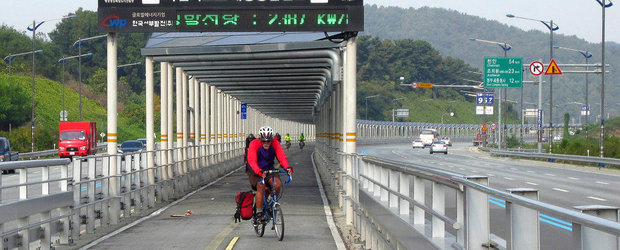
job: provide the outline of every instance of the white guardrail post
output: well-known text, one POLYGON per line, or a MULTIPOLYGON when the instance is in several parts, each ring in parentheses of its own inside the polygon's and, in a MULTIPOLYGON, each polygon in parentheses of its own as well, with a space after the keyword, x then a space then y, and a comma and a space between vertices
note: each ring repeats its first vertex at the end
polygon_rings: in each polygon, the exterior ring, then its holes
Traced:
MULTIPOLYGON (((539 215, 538 211, 515 204, 508 201, 507 200, 506 205, 507 216, 511 226, 510 236, 507 240, 507 246, 511 246, 511 249, 529 249, 531 250, 540 249, 540 241, 539 237, 540 233, 540 224, 538 219, 539 215)), ((519 195, 529 199, 535 200, 539 200, 538 190, 529 188, 512 188, 507 190, 509 193, 519 195)))
MULTIPOLYGON (((423 178, 417 176, 413 176, 413 199, 419 204, 424 204, 425 202, 425 192, 424 179, 421 179, 423 178)), ((425 222, 425 213, 422 207, 415 206, 413 210, 413 217, 414 225, 419 226, 423 226, 425 222)))
MULTIPOLYGON (((591 249, 600 249, 617 250, 619 246, 618 237, 615 235, 603 232, 574 223, 573 224, 573 239, 575 239, 574 245, 579 246, 584 250, 591 249)), ((585 214, 587 214, 599 217, 616 222, 618 221, 618 207, 598 205, 591 205, 587 206, 575 206, 574 208, 585 214)))
POLYGON ((81 212, 80 213, 81 208, 79 208, 82 202, 81 189, 82 184, 81 183, 81 161, 73 161, 73 185, 72 189, 74 196, 74 209, 72 218, 71 223, 71 244, 79 239, 81 228, 81 220, 80 216, 81 212))
MULTIPOLYGON (((436 212, 442 215, 445 215, 445 187, 440 183, 436 182, 432 182, 432 209, 436 212)), ((445 222, 440 218, 436 216, 432 216, 432 237, 435 238, 435 237, 442 238, 445 236, 445 222)))
MULTIPOLYGON (((489 201, 488 194, 470 187, 466 187, 465 191, 466 201, 466 226, 467 244, 466 249, 473 250, 487 250, 491 243, 490 236, 490 224, 489 201)), ((488 186, 488 176, 465 176, 466 179, 482 185, 488 186)))

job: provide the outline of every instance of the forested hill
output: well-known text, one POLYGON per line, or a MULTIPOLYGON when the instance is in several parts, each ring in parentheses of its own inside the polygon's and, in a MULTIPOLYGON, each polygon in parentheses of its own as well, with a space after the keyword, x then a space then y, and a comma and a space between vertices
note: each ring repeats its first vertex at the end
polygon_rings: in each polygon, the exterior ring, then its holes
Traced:
MULTIPOLYGON (((416 9, 415 8, 379 7, 375 5, 365 5, 365 31, 361 34, 376 36, 382 39, 398 40, 402 39, 423 40, 428 42, 444 56, 448 56, 460 59, 482 71, 483 57, 503 57, 503 50, 497 46, 485 43, 470 41, 470 37, 482 39, 506 42, 512 45, 512 49, 508 53, 508 57, 522 57, 524 63, 542 59, 547 63, 549 59, 549 33, 540 31, 525 31, 515 27, 446 9, 424 7, 416 9)), ((566 104, 572 102, 585 102, 585 79, 583 75, 570 74, 554 77, 553 102, 561 105, 558 114, 569 111, 574 118, 578 111, 579 106, 566 104)), ((620 115, 618 103, 611 97, 620 95, 619 73, 620 59, 620 44, 607 41, 605 62, 611 66, 605 80, 606 104, 606 110, 610 111, 612 116, 620 115)), ((594 56, 588 60, 595 63, 601 61, 601 48, 600 43, 596 44, 588 42, 575 36, 566 36, 555 33, 554 38, 554 45, 590 51, 594 56)), ((584 57, 578 53, 564 50, 554 49, 554 59, 560 64, 586 63, 584 57)), ((600 76, 590 74, 589 78, 590 86, 590 103, 600 102, 600 76)), ((527 102, 534 102, 538 95, 536 86, 526 85, 525 92, 527 102)), ((518 99, 519 91, 509 91, 509 99, 518 99)), ((600 29, 600 23, 592 21, 592 29, 600 29)), ((592 105, 593 115, 597 115, 598 106, 592 105)), ((553 118, 561 120, 561 115, 556 115, 555 109, 553 118)), ((544 96, 548 96, 548 87, 544 87, 544 96)), ((614 28, 608 27, 608 32, 612 32, 614 28)), ((573 69, 562 69, 567 72, 573 69)), ((561 30, 563 24, 559 24, 561 30)))

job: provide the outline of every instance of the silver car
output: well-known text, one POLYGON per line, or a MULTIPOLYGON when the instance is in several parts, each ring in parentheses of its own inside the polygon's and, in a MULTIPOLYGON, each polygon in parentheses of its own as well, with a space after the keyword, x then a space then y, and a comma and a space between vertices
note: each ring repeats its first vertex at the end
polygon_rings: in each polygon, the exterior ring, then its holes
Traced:
POLYGON ((448 145, 443 141, 439 140, 434 142, 433 143, 430 148, 430 154, 437 153, 442 153, 447 154, 448 152, 448 145))
POLYGON ((425 148, 424 142, 420 139, 415 139, 412 143, 412 148, 425 148))

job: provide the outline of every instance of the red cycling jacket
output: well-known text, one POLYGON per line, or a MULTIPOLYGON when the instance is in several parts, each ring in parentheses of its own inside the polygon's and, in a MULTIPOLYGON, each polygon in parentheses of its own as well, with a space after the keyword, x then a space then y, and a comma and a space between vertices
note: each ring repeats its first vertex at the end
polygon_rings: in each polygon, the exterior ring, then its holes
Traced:
POLYGON ((286 155, 279 142, 274 139, 269 150, 265 150, 262 146, 262 142, 261 139, 255 139, 250 143, 247 154, 247 160, 254 173, 259 174, 263 170, 273 170, 274 158, 276 157, 284 169, 289 169, 289 164, 286 155))

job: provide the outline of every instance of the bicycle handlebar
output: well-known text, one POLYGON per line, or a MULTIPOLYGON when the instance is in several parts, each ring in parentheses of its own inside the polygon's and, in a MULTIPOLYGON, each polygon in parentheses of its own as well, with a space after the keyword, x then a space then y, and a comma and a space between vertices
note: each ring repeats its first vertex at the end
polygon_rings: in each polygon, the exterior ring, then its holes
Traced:
MULTIPOLYGON (((268 171, 263 171, 268 174, 277 173, 287 173, 288 177, 288 178, 285 182, 285 183, 289 183, 292 179, 292 176, 288 174, 288 171, 286 170, 266 170, 268 171)), ((264 178, 261 178, 260 184, 264 184, 264 178)))

